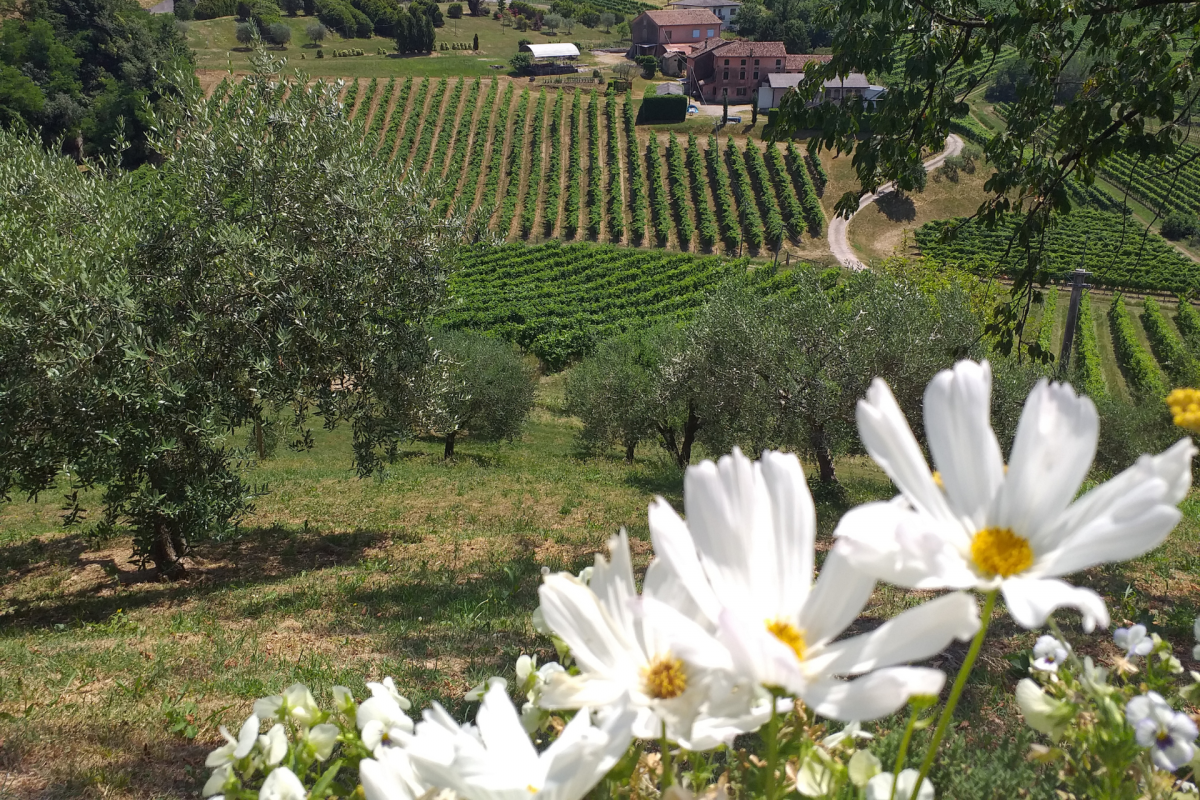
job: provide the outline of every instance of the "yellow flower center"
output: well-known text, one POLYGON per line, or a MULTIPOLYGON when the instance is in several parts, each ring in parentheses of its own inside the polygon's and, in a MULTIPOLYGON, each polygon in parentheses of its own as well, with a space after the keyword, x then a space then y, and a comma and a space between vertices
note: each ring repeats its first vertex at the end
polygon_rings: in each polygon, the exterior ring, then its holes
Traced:
POLYGON ((669 655, 656 657, 652 664, 643 670, 643 676, 645 691, 647 695, 655 699, 671 699, 679 696, 687 689, 687 675, 682 661, 669 655))
POLYGON ((935 484, 940 488, 944 490, 945 488, 940 472, 936 470, 932 472, 932 478, 935 484))
POLYGON ((1190 431, 1200 433, 1200 390, 1192 388, 1179 388, 1174 390, 1167 396, 1166 401, 1172 414, 1174 425, 1190 431))
POLYGON ((789 622, 779 619, 766 622, 768 631, 792 650, 799 661, 805 660, 806 644, 804 634, 789 622))
POLYGON ((1007 528, 988 527, 981 530, 974 536, 971 545, 971 557, 980 572, 989 576, 998 576, 1006 578, 1025 571, 1032 565, 1034 559, 1033 552, 1027 540, 1007 528))
POLYGON ((536 787, 529 783, 526 788, 529 793, 535 794, 539 791, 536 787))

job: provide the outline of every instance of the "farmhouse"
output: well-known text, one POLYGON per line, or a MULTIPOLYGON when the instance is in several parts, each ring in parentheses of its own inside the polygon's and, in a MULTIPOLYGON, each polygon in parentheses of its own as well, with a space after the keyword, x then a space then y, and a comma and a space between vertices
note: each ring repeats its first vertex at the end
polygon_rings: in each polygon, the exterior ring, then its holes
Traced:
POLYGON ((709 9, 655 10, 642 12, 630 22, 632 45, 625 55, 629 58, 646 55, 662 56, 669 46, 697 46, 713 38, 719 38, 722 28, 722 20, 709 9))
POLYGON ((778 73, 802 73, 805 65, 813 61, 829 61, 830 55, 788 55, 783 42, 759 42, 711 38, 689 55, 687 64, 689 92, 708 103, 720 102, 727 96, 731 102, 749 103, 757 89, 765 83, 768 75, 778 73))
MULTIPOLYGON (((861 97, 872 110, 886 92, 885 87, 870 84, 866 77, 859 73, 852 73, 842 78, 836 78, 825 81, 821 100, 837 102, 849 97, 861 97)), ((758 90, 758 106, 761 111, 779 107, 784 95, 795 88, 804 78, 804 73, 772 73, 767 75, 767 80, 758 90)))
POLYGON ((742 4, 734 0, 673 0, 667 4, 669 9, 708 9, 721 19, 724 28, 728 30, 737 29, 733 18, 742 4))

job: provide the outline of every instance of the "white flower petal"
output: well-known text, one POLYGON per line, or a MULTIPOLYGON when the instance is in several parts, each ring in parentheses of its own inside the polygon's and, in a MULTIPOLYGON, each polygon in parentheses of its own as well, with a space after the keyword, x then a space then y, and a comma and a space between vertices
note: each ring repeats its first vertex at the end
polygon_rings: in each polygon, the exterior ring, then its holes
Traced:
POLYGON ((512 769, 536 772, 538 756, 532 744, 524 733, 517 711, 503 690, 492 687, 484 697, 476 718, 476 726, 483 743, 491 756, 510 765, 512 769), (514 731, 519 731, 520 735, 514 735, 514 731))
POLYGON ((308 793, 301 781, 291 770, 285 767, 275 767, 267 776, 259 793, 259 800, 307 800, 308 793))
POLYGON ((1057 544, 1063 532, 1056 523, 1058 517, 1070 504, 1087 474, 1096 450, 1099 422, 1095 407, 1090 398, 1078 396, 1068 384, 1048 384, 1043 378, 1034 388, 1024 406, 1009 462, 1009 470, 988 520, 990 525, 1010 529, 1027 539, 1036 554, 1048 551, 1057 544))
POLYGON ((937 696, 945 683, 945 675, 938 670, 915 667, 891 667, 876 671, 851 681, 825 680, 808 686, 800 695, 804 702, 819 715, 841 721, 876 719, 894 712, 904 705, 912 696, 937 696))
POLYGON ((611 561, 606 560, 600 555, 596 554, 592 577, 588 585, 590 589, 603 605, 616 624, 619 630, 630 632, 633 628, 633 609, 631 603, 637 596, 627 534, 624 528, 621 528, 618 535, 609 539, 608 544, 611 561))
POLYGON ((752 567, 756 550, 761 550, 760 544, 769 542, 772 534, 769 497, 759 469, 735 448, 733 454, 722 457, 717 464, 707 461, 689 467, 685 473, 684 500, 688 526, 706 576, 716 596, 724 606, 750 612, 744 606, 754 598, 748 597, 743 588, 755 582, 763 591, 759 597, 771 605, 778 588, 777 580, 765 585, 768 575, 756 574, 752 567))
POLYGON ((1107 627, 1109 623, 1109 614, 1102 598, 1095 592, 1089 589, 1072 586, 1064 581, 1056 579, 1022 578, 1010 578, 1002 582, 1001 590, 1011 615, 1018 624, 1030 630, 1041 627, 1052 612, 1059 608, 1066 607, 1078 609, 1083 616, 1082 627, 1089 634, 1096 626, 1107 627))
POLYGON ((771 504, 773 541, 757 549, 762 551, 755 556, 768 561, 755 570, 767 573, 776 572, 780 607, 786 609, 797 609, 803 605, 812 585, 814 566, 814 545, 816 528, 815 507, 800 462, 794 454, 765 451, 760 460, 762 478, 766 486, 771 504))
POLYGON ((678 584, 690 591, 697 606, 715 628, 719 618, 721 609, 720 604, 707 580, 688 527, 670 505, 659 496, 649 505, 649 525, 653 548, 656 555, 677 576, 678 584))
POLYGON ((819 575, 800 613, 799 623, 810 647, 836 638, 859 616, 869 600, 875 585, 874 577, 853 566, 840 549, 833 549, 826 558, 819 575))
POLYGON ((239 733, 236 747, 232 754, 234 760, 239 760, 248 756, 257 743, 260 726, 260 721, 257 715, 252 714, 244 723, 239 733))
POLYGON ((803 668, 835 675, 853 675, 906 662, 927 658, 943 650, 953 640, 968 641, 978 630, 981 622, 975 599, 966 593, 957 592, 942 596, 900 614, 870 632, 832 643, 807 659, 803 668))
POLYGON ((800 691, 805 684, 798 657, 791 649, 767 630, 766 621, 742 617, 728 609, 722 612, 718 638, 731 652, 737 673, 750 676, 759 684, 770 687, 778 687, 793 691, 800 691))
POLYGON ((222 792, 225 783, 232 771, 232 767, 227 764, 220 767, 214 771, 206 782, 202 789, 202 797, 211 797, 222 792))
POLYGON ((591 589, 565 574, 547 575, 538 591, 545 620, 552 630, 569 646, 574 657, 584 671, 605 674, 620 671, 636 670, 638 665, 631 658, 631 652, 638 646, 611 616, 591 589))
MULTIPOLYGON (((867 782, 865 793, 866 800, 908 800, 912 795, 917 779, 920 775, 918 770, 909 768, 901 771, 898 778, 889 772, 880 773, 872 778, 867 782), (893 786, 895 786, 895 793, 893 798, 893 786)), ((916 800, 934 800, 935 796, 934 786, 929 779, 925 778, 922 783, 920 791, 916 794, 916 800)))
POLYGON ((972 529, 983 528, 986 513, 1004 479, 1004 464, 1000 448, 990 424, 991 372, 988 362, 959 361, 953 369, 939 372, 925 390, 923 410, 926 434, 934 463, 939 471, 949 505, 959 519, 972 529))
POLYGON ((882 379, 876 378, 869 387, 866 399, 859 401, 856 414, 860 437, 867 452, 884 470, 908 500, 919 511, 943 521, 955 520, 942 491, 935 483, 918 443, 888 386, 882 379))
POLYGON ((359 774, 360 780, 366 800, 413 800, 413 796, 404 783, 393 771, 384 764, 373 759, 363 759, 359 764, 359 774))
POLYGON ((963 528, 956 522, 944 522, 912 510, 897 502, 874 502, 857 507, 844 514, 835 531, 835 548, 858 569, 879 579, 902 587, 921 589, 964 589, 977 587, 981 580, 971 568, 963 554, 969 546, 969 540, 963 528))
POLYGON ((1034 572, 1051 576, 1070 574, 1098 564, 1132 559, 1157 547, 1176 525, 1181 515, 1176 506, 1190 484, 1191 460, 1196 451, 1189 440, 1183 440, 1158 456, 1143 456, 1132 466, 1111 480, 1088 492, 1061 515, 1054 525, 1064 533, 1057 548, 1036 564, 1034 572))

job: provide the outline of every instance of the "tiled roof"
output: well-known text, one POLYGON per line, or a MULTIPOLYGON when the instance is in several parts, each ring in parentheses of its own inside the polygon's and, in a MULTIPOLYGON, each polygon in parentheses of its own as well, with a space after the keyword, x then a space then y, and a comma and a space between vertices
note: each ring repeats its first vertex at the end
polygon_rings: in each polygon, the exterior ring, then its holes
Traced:
POLYGON ((698 8, 729 7, 738 7, 742 4, 736 0, 672 0, 669 5, 673 7, 698 8))
POLYGON ((704 26, 721 24, 721 20, 712 12, 705 9, 683 9, 673 10, 658 10, 642 12, 658 25, 693 25, 704 26))
POLYGON ((749 57, 766 58, 782 58, 786 56, 786 48, 782 42, 756 42, 745 40, 736 40, 724 41, 714 44, 714 40, 710 39, 703 50, 694 54, 705 51, 712 51, 715 57, 722 58, 730 58, 734 57, 743 58, 749 57))
POLYGON ((792 54, 787 56, 785 63, 785 68, 790 71, 803 69, 804 65, 811 62, 817 62, 824 63, 830 61, 832 57, 831 55, 803 54, 792 54))

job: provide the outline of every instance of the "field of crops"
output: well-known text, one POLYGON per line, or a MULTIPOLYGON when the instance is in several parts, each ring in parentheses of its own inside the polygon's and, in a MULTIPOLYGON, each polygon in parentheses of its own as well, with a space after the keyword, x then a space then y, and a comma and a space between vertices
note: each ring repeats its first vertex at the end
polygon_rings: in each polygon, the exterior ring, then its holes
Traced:
POLYGON ((746 271, 746 260, 674 254, 585 243, 562 245, 553 242, 533 247, 519 243, 481 249, 466 260, 466 267, 452 275, 449 286, 450 306, 439 321, 447 327, 485 330, 517 343, 555 368, 590 350, 595 343, 630 328, 665 317, 684 318, 702 304, 704 295, 728 276, 746 271))
POLYGON ((1163 214, 1178 209, 1193 213, 1200 211, 1200 148, 1189 145, 1184 145, 1176 156, 1169 160, 1141 159, 1126 152, 1117 152, 1111 155, 1101 164, 1100 173, 1111 182, 1128 190, 1130 197, 1163 214))
MULTIPOLYGON (((1200 265, 1182 256, 1157 234, 1148 231, 1132 217, 1088 207, 1076 209, 1047 234, 1044 249, 1046 265, 1052 276, 1063 277, 1081 265, 1093 273, 1092 282, 1099 286, 1184 293, 1200 290, 1200 265)), ((1019 266, 1018 246, 1006 255, 1015 225, 1012 219, 990 230, 972 222, 961 225, 960 218, 927 223, 916 231, 915 238, 923 253, 931 257, 981 271, 993 271, 998 264, 1000 273, 1015 271, 1019 266), (956 232, 948 238, 942 235, 956 228, 956 232)))
POLYGON ((349 82, 342 103, 381 157, 446 184, 441 211, 476 215, 503 238, 534 243, 548 239, 648 246, 677 250, 767 255, 780 245, 821 236, 826 222, 817 196, 824 179, 822 165, 776 145, 739 146, 732 140, 683 138, 634 125, 635 104, 630 94, 606 94, 598 89, 531 89, 507 80, 412 78, 349 82))

